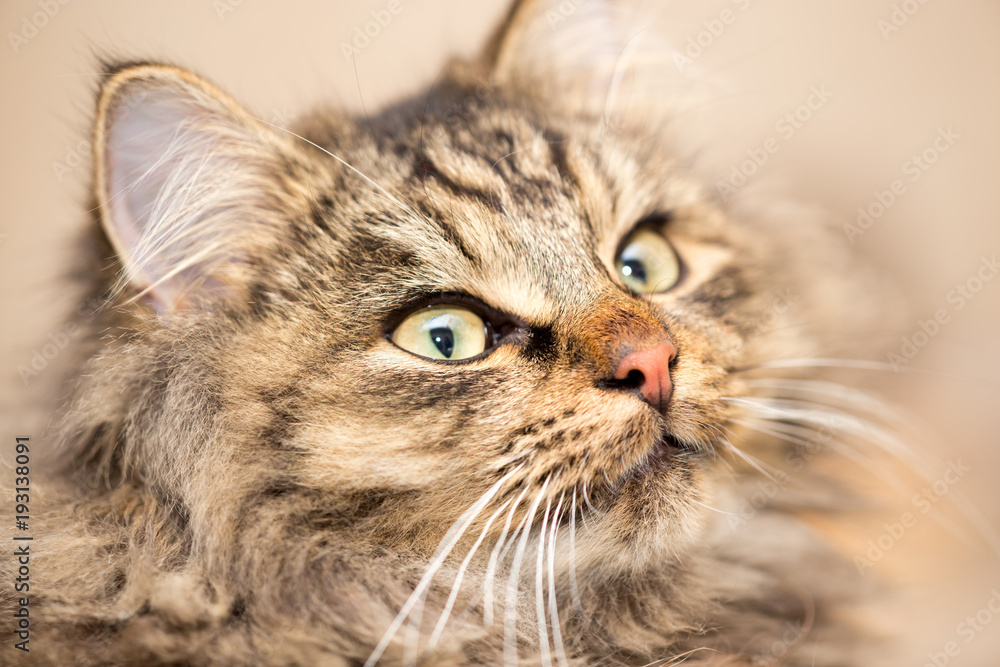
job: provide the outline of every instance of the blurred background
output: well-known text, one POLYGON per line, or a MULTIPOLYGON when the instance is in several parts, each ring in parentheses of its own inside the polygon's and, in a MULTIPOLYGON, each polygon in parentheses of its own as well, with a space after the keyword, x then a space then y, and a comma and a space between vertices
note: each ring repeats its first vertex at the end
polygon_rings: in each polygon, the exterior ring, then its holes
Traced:
MULTIPOLYGON (((700 109, 713 146, 710 170, 722 181, 771 138, 778 147, 749 179, 772 182, 799 200, 818 204, 842 221, 853 250, 889 277, 912 315, 886 332, 910 367, 923 371, 875 381, 917 419, 940 461, 956 461, 969 470, 940 497, 944 508, 954 490, 970 500, 994 528, 1000 520, 1000 341, 1000 281, 994 259, 1000 250, 1000 3, 995 0, 855 0, 848 2, 777 0, 686 0, 643 4, 641 19, 664 34, 709 83, 713 101, 700 109)), ((369 0, 348 2, 266 2, 262 0, 212 0, 163 2, 6 0, 0 5, 0 78, 4 92, 0 118, 0 166, 4 211, 0 225, 0 347, 4 350, 0 391, 5 438, 26 434, 40 439, 51 416, 52 387, 44 379, 73 335, 62 319, 74 307, 62 278, 85 220, 90 157, 89 132, 100 57, 161 60, 187 67, 217 83, 265 120, 282 126, 319 102, 369 112, 432 82, 449 55, 474 53, 506 8, 506 0, 369 0), (367 26, 372 37, 356 39, 367 26)), ((909 633, 901 665, 1000 665, 1000 617, 1000 580, 1000 560, 979 540, 957 540, 931 520, 921 520, 883 550, 871 571, 903 583, 905 592, 892 614, 909 633)), ((886 530, 877 522, 858 531, 876 542, 886 530)), ((590 0, 565 0, 563 12, 590 0)))

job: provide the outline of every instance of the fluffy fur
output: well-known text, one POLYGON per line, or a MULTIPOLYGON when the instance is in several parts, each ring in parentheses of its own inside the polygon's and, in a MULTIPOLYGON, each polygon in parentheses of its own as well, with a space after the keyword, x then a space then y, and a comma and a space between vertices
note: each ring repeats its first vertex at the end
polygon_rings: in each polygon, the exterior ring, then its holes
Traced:
MULTIPOLYGON (((858 353, 867 307, 843 277, 848 264, 811 212, 742 195, 718 202, 669 131, 693 84, 671 76, 655 50, 633 46, 616 4, 587 2, 559 32, 546 23, 546 3, 518 3, 478 62, 453 64, 433 89, 366 119, 319 111, 288 131, 259 122, 213 86, 183 70, 158 64, 115 65, 102 82, 95 128, 95 221, 87 295, 103 304, 88 326, 59 435, 59 470, 33 482, 47 509, 34 528, 31 655, 41 664, 118 665, 498 665, 871 665, 875 658, 855 608, 865 598, 856 569, 807 520, 852 502, 824 471, 825 461, 864 430, 851 416, 800 401, 832 393, 814 378, 767 367, 771 361, 858 353), (395 321, 431 298, 477 303, 516 322, 516 333, 488 355, 462 364, 436 364, 398 349, 385 337, 395 321), (681 284, 661 295, 633 296, 614 278, 613 255, 626 234, 643 220, 667 236, 686 266, 681 284), (622 348, 641 345, 667 335, 678 351, 669 371, 675 390, 662 414, 610 377, 622 348)), ((17 603, 5 589, 3 615, 17 603)))

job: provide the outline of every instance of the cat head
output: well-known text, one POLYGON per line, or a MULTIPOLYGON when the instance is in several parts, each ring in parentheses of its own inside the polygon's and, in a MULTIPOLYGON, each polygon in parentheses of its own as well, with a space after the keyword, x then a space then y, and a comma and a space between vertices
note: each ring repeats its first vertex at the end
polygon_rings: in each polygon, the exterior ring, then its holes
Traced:
POLYGON ((96 190, 101 226, 119 263, 101 279, 112 306, 98 325, 112 334, 89 363, 75 410, 79 460, 137 479, 183 508, 195 541, 236 542, 254 508, 271 505, 317 529, 361 534, 373 544, 430 554, 450 529, 495 536, 524 524, 585 518, 591 529, 578 546, 577 563, 624 569, 683 552, 705 529, 704 503, 743 456, 737 439, 744 370, 777 358, 808 355, 837 337, 848 317, 812 278, 818 270, 801 238, 812 239, 797 211, 772 206, 762 215, 740 198, 721 202, 669 132, 694 98, 693 85, 670 64, 669 52, 640 46, 612 3, 593 2, 552 19, 550 4, 519 3, 478 63, 455 63, 432 89, 368 119, 318 112, 288 130, 260 121, 207 81, 175 67, 153 64, 119 65, 103 81, 95 131, 96 190))

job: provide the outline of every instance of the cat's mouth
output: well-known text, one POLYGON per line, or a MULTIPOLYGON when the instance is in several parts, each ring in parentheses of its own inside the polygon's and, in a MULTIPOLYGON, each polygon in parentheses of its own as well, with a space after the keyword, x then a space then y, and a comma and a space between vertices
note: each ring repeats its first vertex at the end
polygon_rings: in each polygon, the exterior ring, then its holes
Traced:
POLYGON ((652 474, 669 466, 680 452, 690 452, 695 450, 694 446, 689 445, 667 433, 663 433, 656 441, 645 458, 639 465, 641 472, 652 474))
POLYGON ((639 524, 647 526, 652 517, 673 515, 676 511, 675 501, 686 494, 696 482, 690 474, 705 451, 696 444, 684 441, 663 430, 645 449, 644 453, 635 459, 617 478, 607 479, 607 486, 599 482, 590 488, 586 498, 590 501, 596 501, 597 511, 624 511, 639 524))

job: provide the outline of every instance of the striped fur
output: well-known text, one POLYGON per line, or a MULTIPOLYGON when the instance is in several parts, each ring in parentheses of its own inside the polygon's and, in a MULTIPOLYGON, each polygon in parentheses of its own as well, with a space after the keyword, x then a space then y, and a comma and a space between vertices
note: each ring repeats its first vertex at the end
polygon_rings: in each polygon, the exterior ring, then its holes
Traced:
MULTIPOLYGON (((852 610, 865 596, 856 571, 802 516, 845 505, 848 493, 822 481, 829 452, 809 447, 822 426, 803 411, 796 438, 773 437, 797 422, 794 410, 761 432, 764 394, 752 384, 768 361, 859 353, 867 305, 843 276, 847 262, 814 213, 743 194, 723 204, 699 181, 696 165, 668 130, 691 84, 664 77, 654 49, 622 51, 629 38, 612 3, 582 3, 563 34, 547 28, 545 3, 518 3, 480 61, 453 63, 434 88, 367 119, 320 111, 287 130, 259 122, 213 86, 183 70, 153 63, 113 66, 102 84, 95 133, 97 222, 90 293, 106 304, 89 326, 60 430, 62 461, 47 481, 32 573, 33 657, 45 664, 114 665, 524 665, 871 665, 875 658, 852 610), (520 322, 520 334, 480 360, 437 365, 396 348, 385 333, 409 309, 440 294, 481 303, 520 322), (678 288, 649 298, 632 295, 614 278, 613 255, 626 234, 643 219, 663 230, 686 265, 678 288), (609 379, 620 342, 666 333, 677 348, 670 405, 662 415, 609 379), (811 462, 748 516, 741 509, 764 481, 805 451, 811 462), (602 36, 585 55, 580 34, 602 36)), ((16 602, 3 592, 3 614, 16 602)))

